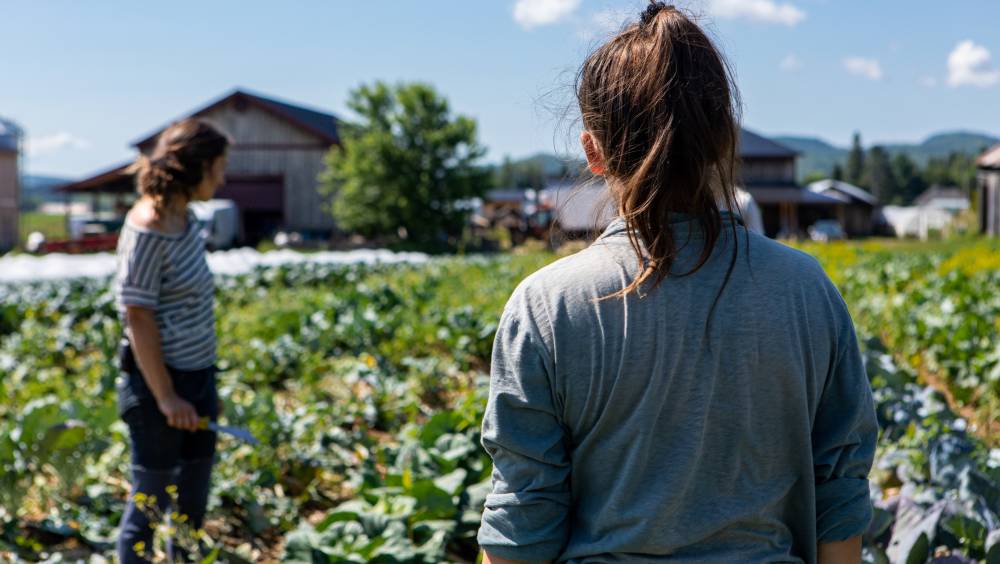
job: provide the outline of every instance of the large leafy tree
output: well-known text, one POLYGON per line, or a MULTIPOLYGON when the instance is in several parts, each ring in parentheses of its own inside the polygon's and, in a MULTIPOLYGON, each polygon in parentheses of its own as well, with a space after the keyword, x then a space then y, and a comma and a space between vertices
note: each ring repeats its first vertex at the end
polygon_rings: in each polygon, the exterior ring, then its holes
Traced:
POLYGON ((484 193, 490 186, 489 173, 478 164, 486 150, 478 143, 476 122, 469 117, 452 114, 447 100, 429 85, 421 83, 392 85, 378 82, 360 87, 350 94, 348 106, 359 119, 341 127, 342 146, 333 148, 326 158, 326 169, 320 178, 322 189, 333 197, 332 213, 340 228, 367 236, 402 240, 419 246, 440 247, 462 233, 467 217, 467 201, 484 193))

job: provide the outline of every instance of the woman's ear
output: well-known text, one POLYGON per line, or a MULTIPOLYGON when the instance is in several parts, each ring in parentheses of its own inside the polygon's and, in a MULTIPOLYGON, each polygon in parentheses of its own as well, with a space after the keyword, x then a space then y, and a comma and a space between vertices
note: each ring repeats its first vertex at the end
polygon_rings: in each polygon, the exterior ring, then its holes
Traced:
POLYGON ((590 132, 585 131, 581 133, 580 140, 584 150, 590 171, 596 175, 601 175, 605 174, 606 164, 596 140, 590 132))

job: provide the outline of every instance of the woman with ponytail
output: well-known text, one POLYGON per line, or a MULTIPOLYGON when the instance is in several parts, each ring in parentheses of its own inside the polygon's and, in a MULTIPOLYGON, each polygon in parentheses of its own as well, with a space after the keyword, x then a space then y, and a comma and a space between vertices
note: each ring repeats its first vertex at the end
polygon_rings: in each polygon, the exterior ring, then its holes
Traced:
POLYGON ((584 130, 580 138, 592 173, 605 178, 618 216, 590 247, 540 270, 522 282, 507 303, 496 334, 482 440, 493 461, 493 489, 486 502, 478 538, 487 562, 860 562, 860 539, 872 515, 867 477, 873 459, 877 428, 872 397, 850 315, 839 293, 813 258, 747 230, 735 209, 738 127, 736 92, 723 58, 700 27, 674 7, 653 1, 638 19, 591 54, 580 71, 576 88, 584 130))
MULTIPOLYGON (((147 552, 151 547, 150 509, 136 504, 136 493, 157 501, 157 515, 184 514, 187 527, 200 528, 205 514, 216 441, 215 433, 201 428, 201 418, 217 419, 219 408, 215 379, 216 346, 213 278, 206 261, 204 240, 188 205, 190 201, 210 199, 223 180, 229 139, 209 123, 192 118, 171 125, 160 135, 152 154, 140 157, 132 169, 136 176, 139 199, 128 213, 119 239, 116 299, 124 331, 120 354, 122 377, 119 386, 119 410, 130 431, 132 458, 132 495, 122 519, 118 544, 119 560, 124 563, 148 561, 147 552)), ((174 552, 168 538, 168 552, 174 552)))

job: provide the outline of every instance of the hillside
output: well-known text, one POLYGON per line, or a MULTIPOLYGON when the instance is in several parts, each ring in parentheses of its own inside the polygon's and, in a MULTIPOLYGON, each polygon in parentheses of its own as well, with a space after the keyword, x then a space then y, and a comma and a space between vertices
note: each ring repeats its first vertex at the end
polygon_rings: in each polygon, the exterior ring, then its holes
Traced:
MULTIPOLYGON (((891 155, 905 153, 921 167, 925 166, 931 158, 943 158, 952 153, 962 153, 975 155, 1000 141, 997 137, 987 134, 968 132, 950 132, 932 135, 919 144, 910 144, 900 143, 882 144, 891 155)), ((835 146, 819 138, 794 136, 775 136, 774 140, 800 152, 798 164, 798 175, 800 180, 811 172, 816 171, 829 174, 835 164, 839 163, 843 165, 847 158, 848 148, 835 146)), ((865 142, 865 150, 875 145, 865 142)))
POLYGON ((539 167, 546 178, 556 178, 575 174, 585 163, 571 157, 547 153, 538 153, 512 162, 517 167, 522 168, 539 167))
POLYGON ((818 171, 828 175, 836 164, 842 164, 846 161, 848 150, 834 146, 818 138, 787 136, 780 136, 772 139, 800 153, 797 169, 798 175, 800 181, 811 172, 818 171))
POLYGON ((69 181, 65 178, 41 175, 24 175, 22 178, 21 195, 21 209, 33 209, 42 203, 52 201, 61 201, 62 197, 55 192, 56 187, 69 181))

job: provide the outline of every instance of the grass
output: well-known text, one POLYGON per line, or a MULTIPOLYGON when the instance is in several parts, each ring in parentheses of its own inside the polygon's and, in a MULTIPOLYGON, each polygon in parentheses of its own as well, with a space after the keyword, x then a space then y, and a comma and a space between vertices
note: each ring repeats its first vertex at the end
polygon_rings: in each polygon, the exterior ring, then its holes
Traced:
POLYGON ((59 239, 65 239, 67 236, 65 215, 61 214, 48 214, 34 211, 32 212, 22 212, 19 219, 20 239, 23 245, 30 233, 36 231, 43 233, 48 240, 59 239))

